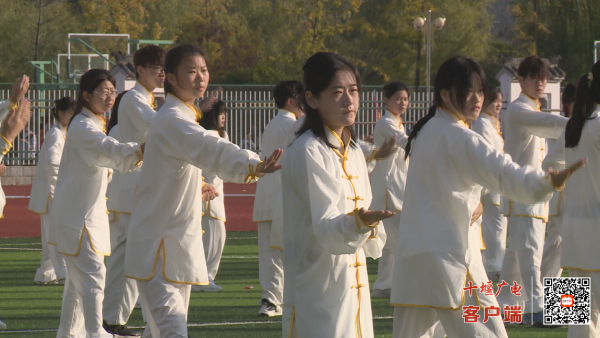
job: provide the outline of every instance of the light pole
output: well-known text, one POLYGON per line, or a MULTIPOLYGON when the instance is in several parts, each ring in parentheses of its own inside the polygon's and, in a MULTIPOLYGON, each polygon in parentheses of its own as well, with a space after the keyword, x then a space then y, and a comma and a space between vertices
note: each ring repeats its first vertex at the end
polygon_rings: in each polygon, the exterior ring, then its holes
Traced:
POLYGON ((431 54, 433 50, 433 34, 432 23, 434 27, 438 30, 440 30, 444 27, 446 19, 442 13, 436 13, 438 15, 433 22, 432 21, 432 11, 428 9, 426 16, 420 15, 414 18, 413 23, 414 27, 417 31, 421 31, 425 27, 425 47, 427 56, 426 71, 426 100, 431 100, 430 95, 430 84, 431 62, 431 54))

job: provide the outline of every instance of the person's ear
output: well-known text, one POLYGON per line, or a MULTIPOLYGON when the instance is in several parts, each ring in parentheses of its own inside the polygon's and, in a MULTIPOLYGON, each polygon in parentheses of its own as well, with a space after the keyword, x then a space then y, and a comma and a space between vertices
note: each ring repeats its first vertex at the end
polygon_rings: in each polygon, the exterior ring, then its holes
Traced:
POLYGON ((84 101, 88 102, 87 103, 91 102, 91 94, 89 92, 85 91, 83 91, 83 97, 84 101))
POLYGON ((444 89, 442 89, 440 93, 442 99, 444 103, 449 104, 451 104, 450 94, 448 90, 444 89))
POLYGON ((167 73, 166 75, 166 79, 171 85, 171 86, 175 87, 176 82, 177 84, 177 79, 175 75, 176 74, 171 73, 167 73))
POLYGON ((305 98, 308 105, 313 109, 317 109, 318 107, 318 98, 311 93, 313 92, 307 91, 305 94, 305 98))

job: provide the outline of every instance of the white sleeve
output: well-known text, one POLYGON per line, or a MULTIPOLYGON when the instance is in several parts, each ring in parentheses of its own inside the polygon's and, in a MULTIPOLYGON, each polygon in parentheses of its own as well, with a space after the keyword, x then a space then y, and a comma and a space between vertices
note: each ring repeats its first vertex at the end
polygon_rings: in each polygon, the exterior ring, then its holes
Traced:
POLYGON ((85 127, 81 128, 73 128, 68 131, 74 133, 74 135, 68 134, 67 139, 71 136, 75 139, 81 149, 81 155, 86 164, 101 167, 112 168, 122 172, 128 172, 134 170, 143 158, 141 151, 140 145, 136 143, 120 143, 113 138, 108 136, 98 129, 85 127))
POLYGON ((565 167, 565 133, 563 133, 550 148, 547 154, 542 163, 542 167, 546 172, 549 168, 553 168, 555 170, 563 170, 565 167))
POLYGON ((46 167, 46 177, 47 181, 51 186, 55 186, 56 184, 62 153, 63 148, 57 139, 58 137, 62 137, 59 132, 53 132, 47 134, 42 147, 47 147, 48 161, 46 167))
POLYGON ((133 125, 137 131, 145 136, 149 128, 150 122, 155 115, 156 115, 156 111, 148 105, 148 103, 143 95, 136 92, 131 94, 131 98, 123 108, 133 125))
POLYGON ((529 133, 539 137, 555 139, 559 137, 562 132, 565 128, 568 119, 564 117, 544 112, 535 111, 524 104, 516 103, 511 105, 510 110, 510 118, 515 125, 519 126, 529 133))
POLYGON ((395 137, 396 139, 396 144, 400 147, 404 149, 408 142, 408 135, 403 131, 395 124, 387 122, 381 125, 382 128, 380 133, 385 134, 386 138, 390 138, 395 137))
POLYGON ((498 152, 492 148, 477 134, 472 132, 471 141, 458 143, 450 146, 452 154, 451 158, 455 165, 472 181, 494 192, 499 193, 512 200, 522 203, 536 203, 550 199, 554 191, 548 175, 540 170, 536 171, 533 167, 527 166, 521 167, 513 161, 509 155, 498 152))
POLYGON ((297 169, 300 175, 296 176, 297 184, 302 184, 307 188, 310 204, 310 212, 313 231, 321 246, 331 254, 349 254, 357 252, 369 238, 372 230, 379 225, 367 226, 354 214, 348 214, 339 210, 337 206, 339 201, 342 188, 338 177, 332 172, 327 170, 323 156, 317 149, 306 149, 298 160, 305 163, 298 163, 297 169))
POLYGON ((12 105, 9 99, 8 98, 7 100, 0 102, 0 122, 1 122, 5 119, 9 112, 12 105))
POLYGON ((168 124, 164 136, 171 149, 176 152, 185 161, 205 171, 213 173, 226 181, 237 183, 248 183, 256 178, 256 166, 261 162, 259 156, 255 153, 249 150, 242 150, 236 145, 221 137, 214 130, 206 130, 202 127, 194 123, 182 119, 178 117, 173 117, 172 123, 168 124))

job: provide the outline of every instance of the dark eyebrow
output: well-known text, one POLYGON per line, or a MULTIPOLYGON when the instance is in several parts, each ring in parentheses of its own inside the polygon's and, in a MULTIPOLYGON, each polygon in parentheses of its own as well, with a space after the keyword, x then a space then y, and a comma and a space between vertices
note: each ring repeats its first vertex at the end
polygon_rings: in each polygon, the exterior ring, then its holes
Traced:
MULTIPOLYGON (((345 87, 343 86, 335 86, 331 87, 331 89, 340 89, 345 87)), ((355 84, 350 84, 349 87, 356 87, 359 85, 355 84)))

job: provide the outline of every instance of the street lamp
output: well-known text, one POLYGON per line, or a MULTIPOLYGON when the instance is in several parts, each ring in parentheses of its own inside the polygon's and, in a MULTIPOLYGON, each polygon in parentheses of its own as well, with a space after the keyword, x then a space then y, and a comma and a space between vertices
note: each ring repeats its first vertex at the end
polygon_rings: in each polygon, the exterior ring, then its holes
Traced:
POLYGON ((444 27, 446 19, 442 13, 436 13, 437 17, 432 21, 432 11, 428 9, 426 17, 421 14, 414 18, 413 22, 414 28, 418 31, 425 29, 425 47, 427 55, 426 72, 426 86, 427 100, 430 100, 430 84, 431 62, 431 54, 433 50, 433 38, 434 36, 432 26, 432 22, 434 27, 438 30, 440 30, 444 27))

